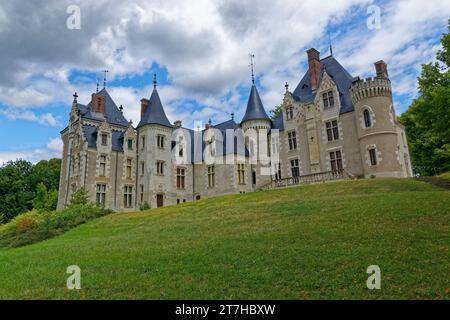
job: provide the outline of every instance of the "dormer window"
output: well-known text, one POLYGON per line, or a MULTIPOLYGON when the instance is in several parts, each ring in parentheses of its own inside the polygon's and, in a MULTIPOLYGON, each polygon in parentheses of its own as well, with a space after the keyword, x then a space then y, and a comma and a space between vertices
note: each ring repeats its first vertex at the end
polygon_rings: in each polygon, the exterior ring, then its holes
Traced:
POLYGON ((287 120, 292 120, 293 118, 294 113, 293 111, 293 107, 288 107, 286 110, 286 116, 287 120))
POLYGON ((334 96, 333 91, 328 91, 330 92, 327 92, 322 95, 323 99, 324 108, 330 108, 334 107, 334 96))
POLYGON ((103 146, 107 146, 107 141, 108 135, 106 134, 102 134, 101 137, 101 142, 103 146))
POLYGON ((128 139, 127 144, 128 142, 128 150, 132 150, 133 148, 133 140, 132 139, 128 139))

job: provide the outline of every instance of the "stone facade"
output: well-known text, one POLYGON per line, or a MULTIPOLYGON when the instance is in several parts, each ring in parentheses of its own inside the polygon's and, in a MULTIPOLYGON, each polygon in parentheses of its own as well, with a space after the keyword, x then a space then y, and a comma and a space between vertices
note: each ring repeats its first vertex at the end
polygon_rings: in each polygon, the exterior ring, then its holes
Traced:
POLYGON ((308 51, 309 70, 295 90, 291 92, 287 84, 280 115, 273 121, 267 116, 255 85, 253 84, 244 118, 239 125, 232 120, 217 125, 207 124, 204 130, 192 130, 182 127, 180 120, 171 125, 166 116, 155 85, 151 98, 141 100, 141 121, 136 128, 125 119, 105 89, 92 95, 92 101, 87 105, 79 104, 75 95, 68 127, 61 132, 64 145, 59 194, 58 209, 67 206, 74 191, 83 186, 88 192, 90 199, 116 211, 135 211, 146 202, 152 207, 177 204, 215 196, 255 191, 273 180, 332 171, 344 171, 353 177, 411 177, 412 173, 406 136, 403 126, 397 122, 386 64, 381 61, 376 63, 376 77, 363 80, 352 77, 332 56, 321 60, 319 51, 312 49, 308 51), (268 149, 272 156, 276 153, 278 160, 253 158, 255 150, 268 149), (244 147, 240 152, 234 146, 231 153, 222 146, 233 140, 244 147), (226 136, 226 129, 242 133, 231 137, 226 136), (250 131, 263 139, 251 139, 250 131))

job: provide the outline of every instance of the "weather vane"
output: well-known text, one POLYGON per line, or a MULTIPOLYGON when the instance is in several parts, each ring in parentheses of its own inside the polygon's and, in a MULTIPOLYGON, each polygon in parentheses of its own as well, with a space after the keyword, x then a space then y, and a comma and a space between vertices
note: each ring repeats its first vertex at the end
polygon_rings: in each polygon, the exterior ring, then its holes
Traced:
POLYGON ((155 72, 153 75, 153 84, 155 89, 156 89, 157 83, 157 77, 155 72))
POLYGON ((250 60, 250 65, 251 69, 252 81, 253 85, 255 83, 254 74, 254 62, 253 60, 255 56, 255 55, 251 53, 249 54, 250 60))
POLYGON ((103 86, 105 90, 106 87, 106 79, 107 73, 110 71, 107 70, 105 70, 103 71, 104 75, 104 79, 103 86))

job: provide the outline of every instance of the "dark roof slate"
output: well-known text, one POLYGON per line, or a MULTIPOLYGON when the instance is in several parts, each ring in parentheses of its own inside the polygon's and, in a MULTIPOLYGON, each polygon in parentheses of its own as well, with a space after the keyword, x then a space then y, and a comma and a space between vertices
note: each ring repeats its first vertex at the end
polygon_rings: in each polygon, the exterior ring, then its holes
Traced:
POLYGON ((251 88, 250 95, 248 100, 247 107, 245 114, 241 122, 242 123, 249 120, 270 120, 265 110, 256 87, 254 83, 251 88))
MULTIPOLYGON (((99 92, 97 94, 105 98, 105 116, 108 123, 121 126, 128 126, 129 122, 125 119, 122 113, 119 109, 105 88, 104 88, 99 92)), ((105 119, 103 117, 99 117, 94 113, 92 111, 91 101, 90 103, 86 106, 79 104, 78 103, 78 107, 81 113, 83 118, 95 120, 102 121, 105 119)))
POLYGON ((157 124, 168 127, 173 127, 169 121, 165 113, 158 93, 155 87, 154 89, 148 103, 148 106, 137 127, 138 128, 144 125, 149 124, 157 124))
MULTIPOLYGON (((351 75, 332 55, 321 60, 322 67, 322 71, 326 71, 335 82, 337 86, 340 96, 341 108, 340 113, 350 112, 354 110, 350 95, 350 87, 355 78, 351 76, 351 75)), ((315 96, 312 91, 308 72, 307 72, 294 91, 293 94, 294 99, 301 102, 310 102, 314 100, 315 96)))

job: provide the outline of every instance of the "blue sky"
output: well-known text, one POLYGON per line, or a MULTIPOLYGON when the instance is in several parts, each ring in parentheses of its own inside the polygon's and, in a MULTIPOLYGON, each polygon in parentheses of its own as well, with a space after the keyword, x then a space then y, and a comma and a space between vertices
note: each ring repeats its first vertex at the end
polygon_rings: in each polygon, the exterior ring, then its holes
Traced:
POLYGON ((221 122, 229 119, 232 112, 238 121, 243 115, 250 88, 249 52, 254 53, 258 88, 267 112, 282 101, 285 81, 289 83, 291 91, 298 84, 307 68, 306 49, 316 47, 323 57, 329 55, 329 38, 333 39, 334 57, 354 76, 366 77, 374 75, 373 62, 383 59, 387 62, 392 82, 397 113, 403 113, 417 94, 417 80, 421 64, 434 60, 442 32, 446 32, 450 9, 445 0, 418 1, 414 0, 386 1, 355 0, 313 1, 284 1, 278 4, 271 1, 217 1, 201 0, 187 4, 183 1, 111 1, 99 0, 93 4, 87 1, 46 1, 44 5, 35 2, 23 3, 7 0, 0 3, 0 43, 9 43, 0 54, 0 163, 20 157, 34 162, 59 155, 61 148, 59 133, 67 124, 73 93, 78 92, 80 102, 87 104, 98 80, 102 87, 103 77, 102 70, 109 69, 107 89, 118 105, 123 104, 125 116, 136 124, 139 119, 140 99, 151 95, 153 73, 157 74, 159 92, 170 121, 181 120, 185 126, 192 127, 195 120, 221 122), (80 7, 80 29, 68 29, 66 22, 71 16, 66 9, 71 3, 80 7), (31 11, 36 13, 25 23, 17 18, 31 11), (379 11, 380 19, 373 19, 379 11))

